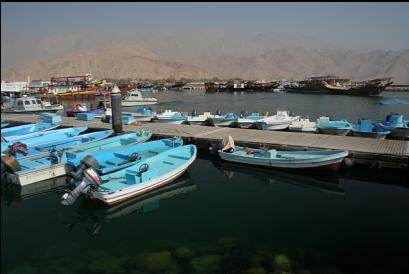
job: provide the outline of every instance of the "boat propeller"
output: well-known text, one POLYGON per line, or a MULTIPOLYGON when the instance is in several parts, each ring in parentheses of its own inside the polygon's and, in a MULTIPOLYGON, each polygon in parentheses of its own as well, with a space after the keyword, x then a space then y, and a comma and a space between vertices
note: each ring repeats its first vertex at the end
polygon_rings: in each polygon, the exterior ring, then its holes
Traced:
POLYGON ((83 173, 83 178, 81 182, 76 186, 74 190, 65 192, 61 198, 61 201, 62 205, 70 205, 74 204, 78 197, 83 193, 85 194, 92 190, 96 190, 98 187, 102 182, 102 180, 98 173, 91 167, 88 167, 83 173))

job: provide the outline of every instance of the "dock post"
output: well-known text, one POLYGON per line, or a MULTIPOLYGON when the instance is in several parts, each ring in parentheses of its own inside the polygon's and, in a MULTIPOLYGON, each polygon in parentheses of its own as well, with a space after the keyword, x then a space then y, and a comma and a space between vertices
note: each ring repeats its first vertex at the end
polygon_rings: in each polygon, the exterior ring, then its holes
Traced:
POLYGON ((111 98, 112 118, 112 130, 113 128, 115 134, 118 134, 123 132, 122 123, 122 96, 119 88, 115 85, 111 93, 111 98))

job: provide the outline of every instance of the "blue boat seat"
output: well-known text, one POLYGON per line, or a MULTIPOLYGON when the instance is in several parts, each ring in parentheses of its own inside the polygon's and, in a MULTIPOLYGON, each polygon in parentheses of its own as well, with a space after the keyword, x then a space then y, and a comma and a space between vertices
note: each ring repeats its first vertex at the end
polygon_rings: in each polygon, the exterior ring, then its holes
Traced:
POLYGON ((121 145, 125 145, 134 143, 138 142, 138 139, 136 138, 127 138, 125 139, 121 139, 120 141, 121 145))
POLYGON ((168 157, 173 158, 185 160, 189 160, 190 158, 189 157, 185 157, 176 155, 168 155, 168 157))
POLYGON ((266 154, 267 158, 275 158, 277 155, 277 150, 273 149, 271 149, 267 151, 266 154))
POLYGON ((106 163, 109 164, 116 166, 120 165, 124 163, 124 160, 123 159, 113 158, 108 160, 107 159, 106 163))
POLYGON ((114 156, 118 158, 120 158, 124 160, 128 160, 129 159, 128 155, 124 154, 116 153, 114 153, 114 156))
POLYGON ((140 171, 127 170, 125 174, 126 183, 129 184, 136 184, 141 183, 142 180, 141 175, 139 172, 140 171))

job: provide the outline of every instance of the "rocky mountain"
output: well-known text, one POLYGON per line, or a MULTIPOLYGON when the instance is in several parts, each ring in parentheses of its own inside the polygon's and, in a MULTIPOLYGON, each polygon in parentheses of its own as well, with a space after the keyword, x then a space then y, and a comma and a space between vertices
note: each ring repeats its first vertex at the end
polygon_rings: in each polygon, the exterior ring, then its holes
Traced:
POLYGON ((398 51, 343 49, 308 37, 299 37, 274 33, 247 34, 239 33, 206 32, 196 33, 109 33, 85 31, 78 33, 69 33, 55 35, 40 39, 33 37, 25 40, 17 35, 2 30, 2 80, 25 80, 29 74, 31 79, 48 78, 59 75, 91 73, 98 78, 152 78, 159 79, 172 77, 177 78, 209 78, 213 77, 226 78, 240 77, 247 79, 276 79, 289 78, 300 79, 313 75, 321 75, 331 73, 357 80, 388 76, 393 76, 395 83, 409 84, 409 49, 398 51))

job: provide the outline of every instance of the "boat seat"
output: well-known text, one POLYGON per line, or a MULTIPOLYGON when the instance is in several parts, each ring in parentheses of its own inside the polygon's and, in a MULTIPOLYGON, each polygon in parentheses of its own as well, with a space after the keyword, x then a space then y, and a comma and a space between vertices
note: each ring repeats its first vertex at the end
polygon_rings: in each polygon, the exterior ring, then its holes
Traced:
POLYGON ((129 184, 137 184, 142 182, 141 173, 140 175, 139 171, 127 170, 125 174, 126 183, 129 184))
POLYGON ((124 163, 124 160, 123 159, 113 158, 114 159, 110 159, 105 162, 108 164, 110 164, 116 166, 120 165, 124 163))
POLYGON ((120 158, 124 160, 128 160, 129 159, 128 155, 124 154, 116 153, 114 153, 114 156, 120 158))
POLYGON ((190 158, 189 157, 185 157, 176 155, 168 155, 168 157, 173 158, 185 160, 189 160, 190 158))
POLYGON ((128 138, 124 139, 121 139, 120 141, 122 145, 125 145, 135 143, 139 141, 137 138, 128 138))

